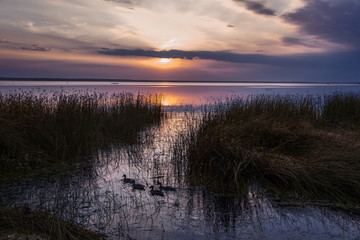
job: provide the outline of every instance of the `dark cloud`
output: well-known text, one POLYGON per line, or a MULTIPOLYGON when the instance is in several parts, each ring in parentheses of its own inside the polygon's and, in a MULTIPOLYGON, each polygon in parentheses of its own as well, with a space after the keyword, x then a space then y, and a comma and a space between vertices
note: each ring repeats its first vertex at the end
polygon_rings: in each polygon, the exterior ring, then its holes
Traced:
POLYGON ((255 56, 250 62, 254 64, 234 64, 227 62, 210 62, 195 68, 185 69, 180 68, 173 71, 158 71, 153 69, 130 66, 120 66, 116 64, 110 65, 83 63, 68 61, 60 61, 29 59, 25 60, 11 58, 7 59, 0 55, 0 76, 17 77, 47 77, 100 78, 162 79, 171 80, 171 79, 186 80, 219 80, 253 81, 298 82, 360 82, 360 71, 358 64, 360 61, 360 52, 352 51, 352 52, 312 54, 303 54, 283 56, 279 62, 279 57, 273 56, 267 56, 266 64, 264 61, 257 61, 255 56), (262 64, 255 64, 258 62, 262 62, 262 64))
POLYGON ((286 14, 282 17, 288 22, 300 26, 302 32, 336 43, 343 44, 360 49, 360 1, 354 0, 328 1, 318 0, 306 0, 306 4, 304 7, 299 9, 294 12, 286 14))
POLYGON ((299 45, 313 48, 316 47, 317 47, 317 43, 318 42, 314 41, 311 43, 303 39, 295 37, 284 37, 283 36, 282 41, 285 45, 299 45))
MULTIPOLYGON (((142 0, 105 0, 103 1, 109 2, 113 2, 128 6, 136 6, 142 4, 142 0)), ((129 8, 133 9, 132 7, 129 8)))
POLYGON ((46 48, 36 45, 30 45, 32 46, 25 47, 21 47, 22 50, 35 51, 48 51, 52 50, 50 48, 46 48))
POLYGON ((271 16, 275 16, 276 14, 275 10, 272 9, 265 6, 266 5, 262 3, 249 0, 234 0, 235 2, 239 2, 244 3, 247 9, 252 11, 258 14, 263 15, 271 16))
POLYGON ((360 61, 360 51, 323 53, 299 54, 275 56, 260 54, 240 54, 223 51, 184 51, 176 50, 162 51, 135 49, 136 50, 120 49, 103 49, 98 52, 101 54, 117 56, 130 56, 162 58, 202 59, 215 60, 221 64, 221 62, 226 62, 246 64, 268 67, 276 70, 279 74, 283 72, 298 74, 302 76, 306 75, 310 81, 311 77, 311 73, 317 73, 316 77, 321 75, 324 79, 317 79, 320 81, 331 81, 340 79, 343 77, 345 81, 359 81, 360 71, 358 64, 360 61), (330 76, 326 80, 325 76, 330 76))
POLYGON ((142 57, 165 58, 176 58, 193 60, 200 59, 215 60, 220 61, 240 63, 253 63, 266 64, 284 61, 283 57, 270 56, 258 54, 239 54, 233 53, 226 51, 193 51, 171 50, 166 50, 162 51, 150 50, 137 49, 133 50, 125 49, 110 49, 104 48, 99 51, 100 54, 118 56, 137 56, 142 57))
MULTIPOLYGON (((169 80, 173 79, 184 80, 214 80, 221 81, 225 80, 248 81, 252 81, 299 82, 360 82, 360 71, 358 64, 360 61, 360 51, 338 53, 306 54, 290 55, 281 57, 277 56, 251 55, 244 55, 238 54, 244 64, 216 61, 207 63, 194 68, 186 69, 181 68, 170 71, 159 71, 154 69, 131 66, 120 66, 117 64, 108 65, 96 63, 81 63, 77 61, 61 61, 30 59, 25 60, 10 58, 0 55, 0 76, 15 77, 56 77, 89 78, 120 78, 143 79, 164 79, 169 80)), ((216 52, 208 52, 209 55, 216 56, 216 52)))
POLYGON ((32 51, 51 51, 51 49, 49 48, 43 47, 36 44, 32 44, 32 45, 24 43, 15 42, 9 41, 5 39, 1 39, 3 40, 0 40, 0 43, 3 48, 12 49, 16 49, 32 51))

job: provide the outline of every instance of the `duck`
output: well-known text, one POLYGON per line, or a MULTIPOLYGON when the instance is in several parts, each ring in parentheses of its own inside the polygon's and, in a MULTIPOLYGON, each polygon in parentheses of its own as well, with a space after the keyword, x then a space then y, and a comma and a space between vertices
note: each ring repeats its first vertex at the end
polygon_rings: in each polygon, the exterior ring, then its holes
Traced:
POLYGON ((135 180, 126 177, 126 174, 123 175, 123 180, 121 180, 125 183, 133 183, 131 182, 135 180))
POLYGON ((151 190, 150 189, 150 193, 153 197, 155 195, 160 196, 164 196, 163 192, 160 190, 154 190, 154 186, 150 186, 151 190))
POLYGON ((157 182, 158 186, 159 185, 160 190, 169 191, 176 191, 176 188, 169 186, 162 186, 162 183, 158 181, 157 182))
POLYGON ((136 184, 135 180, 133 180, 131 181, 133 190, 145 190, 145 189, 144 185, 140 184, 136 184))

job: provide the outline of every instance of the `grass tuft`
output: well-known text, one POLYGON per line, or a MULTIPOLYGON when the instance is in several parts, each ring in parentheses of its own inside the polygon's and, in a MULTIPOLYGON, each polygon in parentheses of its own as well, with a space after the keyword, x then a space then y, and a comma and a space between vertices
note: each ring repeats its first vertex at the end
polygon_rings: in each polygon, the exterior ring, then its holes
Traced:
POLYGON ((354 206, 360 204, 360 114, 360 94, 342 95, 337 94, 321 98, 293 96, 253 96, 246 99, 232 99, 213 107, 211 111, 205 113, 197 131, 193 133, 188 143, 188 162, 190 181, 196 185, 204 185, 211 190, 218 193, 239 195, 245 193, 250 185, 259 185, 283 201, 293 198, 309 201, 331 202, 354 206))
POLYGON ((98 240, 105 239, 104 235, 85 229, 76 224, 44 211, 35 211, 30 215, 25 215, 20 207, 8 207, 0 210, 0 239, 43 239, 56 240, 60 239, 77 240, 98 240))

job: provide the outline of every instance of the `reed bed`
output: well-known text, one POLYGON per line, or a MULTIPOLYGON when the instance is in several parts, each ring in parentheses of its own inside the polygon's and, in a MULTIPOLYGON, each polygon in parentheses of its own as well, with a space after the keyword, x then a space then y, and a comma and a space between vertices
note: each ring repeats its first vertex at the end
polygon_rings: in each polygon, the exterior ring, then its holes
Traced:
POLYGON ((114 145, 131 144, 138 142, 139 132, 154 124, 159 124, 164 114, 161 105, 161 96, 124 93, 115 94, 111 95, 79 91, 71 93, 61 92, 45 92, 41 93, 27 92, 12 92, 8 94, 0 94, 0 167, 2 171, 2 177, 14 175, 18 177, 25 174, 46 170, 54 166, 59 170, 59 164, 66 165, 70 163, 80 163, 97 153, 99 149, 108 149, 114 145))
POLYGON ((193 130, 188 140, 184 144, 187 149, 189 176, 190 182, 195 185, 205 186, 212 191, 223 194, 239 195, 247 193, 249 186, 258 186, 279 201, 287 201, 291 199, 303 202, 309 202, 335 203, 344 205, 359 206, 360 200, 360 94, 347 94, 338 93, 321 97, 303 96, 296 96, 264 95, 252 96, 246 99, 234 98, 217 104, 208 109, 204 114, 197 130, 193 130))
POLYGON ((22 209, 18 207, 8 207, 0 210, 0 238, 3 239, 40 239, 56 240, 60 239, 77 240, 100 240, 105 239, 104 235, 85 229, 74 223, 44 211, 35 211, 31 214, 28 215, 23 213, 22 209))

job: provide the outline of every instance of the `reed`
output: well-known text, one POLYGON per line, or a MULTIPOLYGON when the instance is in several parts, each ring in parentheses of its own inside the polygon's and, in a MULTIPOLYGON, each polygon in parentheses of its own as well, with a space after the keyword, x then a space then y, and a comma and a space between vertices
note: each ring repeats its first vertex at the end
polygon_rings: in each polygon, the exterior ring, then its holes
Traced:
POLYGON ((103 94, 77 91, 72 93, 60 92, 43 93, 23 92, 14 92, 7 94, 0 94, 0 167, 4 175, 10 175, 15 172, 17 176, 44 170, 55 166, 56 170, 60 166, 53 163, 60 163, 64 165, 71 163, 81 163, 93 155, 100 149, 108 149, 114 145, 133 144, 138 141, 139 133, 151 125, 160 123, 164 113, 161 107, 161 96, 144 95, 127 93, 114 94, 110 96, 103 94))
POLYGON ((189 173, 189 178, 192 184, 205 186, 211 190, 223 194, 241 195, 247 192, 249 186, 257 185, 271 193, 273 197, 283 201, 290 198, 305 201, 316 201, 355 205, 360 204, 360 137, 359 124, 360 94, 342 95, 336 94, 320 97, 302 96, 252 96, 246 99, 237 98, 228 100, 211 107, 203 116, 198 129, 194 131, 186 143, 189 173))
POLYGON ((21 208, 17 207, 8 207, 0 210, 0 239, 44 239, 55 240, 59 239, 78 240, 100 240, 105 239, 104 235, 85 229, 74 223, 44 211, 34 211, 31 215, 27 215, 22 212, 21 208))
POLYGON ((341 126, 342 128, 359 130, 360 126, 360 94, 352 93, 348 94, 336 93, 337 94, 325 96, 325 101, 323 111, 323 117, 328 123, 332 124, 332 127, 341 126))

